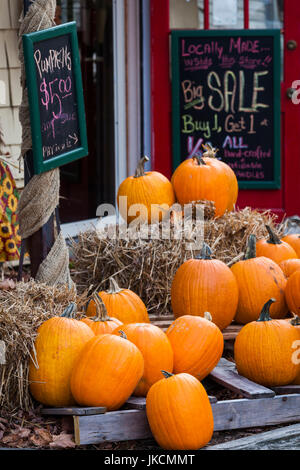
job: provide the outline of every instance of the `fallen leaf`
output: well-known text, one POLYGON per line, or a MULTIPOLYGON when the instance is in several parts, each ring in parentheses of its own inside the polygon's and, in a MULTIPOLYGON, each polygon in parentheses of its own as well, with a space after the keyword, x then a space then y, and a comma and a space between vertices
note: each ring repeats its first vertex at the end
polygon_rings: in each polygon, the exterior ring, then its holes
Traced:
POLYGON ((45 444, 49 444, 53 440, 52 436, 48 430, 41 428, 37 428, 39 429, 35 429, 35 433, 37 436, 43 440, 44 440, 45 444))
POLYGON ((31 430, 27 428, 22 428, 24 429, 20 429, 18 433, 18 436, 23 439, 23 438, 27 438, 30 435, 31 431, 31 430))
POLYGON ((73 435, 71 434, 67 434, 63 432, 62 433, 56 436, 53 436, 53 442, 50 443, 50 448, 65 448, 63 449, 69 448, 73 448, 75 447, 75 443, 73 439, 73 435))

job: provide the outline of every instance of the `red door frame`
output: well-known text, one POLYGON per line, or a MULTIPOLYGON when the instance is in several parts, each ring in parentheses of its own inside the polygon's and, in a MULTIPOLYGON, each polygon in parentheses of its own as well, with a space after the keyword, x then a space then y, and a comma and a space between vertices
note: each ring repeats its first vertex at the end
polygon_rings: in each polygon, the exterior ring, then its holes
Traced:
MULTIPOLYGON (((291 0, 285 2, 284 23, 284 80, 281 85, 282 91, 281 107, 282 125, 282 188, 278 190, 240 190, 238 204, 240 208, 250 205, 262 209, 270 208, 281 218, 286 213, 287 215, 300 214, 300 199, 297 193, 297 187, 300 177, 300 147, 298 138, 300 131, 300 105, 295 105, 286 97, 286 89, 290 87, 294 80, 300 79, 300 4, 299 0, 291 0), (293 51, 287 49, 287 40, 297 40, 298 47, 293 51)), ((170 178, 172 173, 171 128, 171 101, 169 33, 169 0, 151 0, 151 100, 152 122, 151 142, 152 148, 152 167, 156 170, 161 172, 170 178)), ((249 0, 244 0, 244 28, 249 29, 249 0)), ((209 29, 209 0, 204 0, 204 23, 205 29, 209 29)))

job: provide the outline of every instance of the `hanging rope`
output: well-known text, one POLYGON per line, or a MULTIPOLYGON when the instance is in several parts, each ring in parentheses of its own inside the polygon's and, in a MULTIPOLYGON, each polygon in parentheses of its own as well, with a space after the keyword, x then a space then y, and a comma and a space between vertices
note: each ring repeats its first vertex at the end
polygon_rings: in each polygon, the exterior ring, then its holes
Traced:
MULTIPOLYGON (((37 231, 47 222, 57 206, 59 201, 60 176, 58 167, 56 169, 33 176, 23 190, 20 199, 18 209, 20 230, 20 234, 23 239, 27 238, 37 231)), ((26 152, 32 148, 30 118, 24 61, 22 41, 22 35, 33 32, 49 28, 55 25, 54 21, 56 8, 56 0, 35 0, 30 6, 25 16, 23 14, 20 20, 21 24, 19 31, 19 57, 21 64, 21 72, 22 102, 19 111, 19 117, 22 127, 22 138, 21 157, 25 158, 26 152)), ((47 256, 41 264, 36 275, 36 280, 52 285, 68 283, 70 289, 73 285, 70 275, 69 268, 69 252, 64 239, 60 231, 57 237, 52 248, 47 256)))

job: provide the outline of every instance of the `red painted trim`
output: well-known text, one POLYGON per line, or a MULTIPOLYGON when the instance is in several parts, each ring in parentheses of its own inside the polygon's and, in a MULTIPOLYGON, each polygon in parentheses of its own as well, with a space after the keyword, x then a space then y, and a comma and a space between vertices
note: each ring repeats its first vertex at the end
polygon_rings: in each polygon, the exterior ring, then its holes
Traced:
POLYGON ((244 29, 249 29, 249 0, 244 0, 244 29))
POLYGON ((210 25, 209 17, 210 13, 209 8, 209 0, 204 0, 204 29, 209 29, 210 25))
POLYGON ((150 20, 151 32, 151 101, 152 123, 151 148, 151 158, 152 168, 170 178, 172 166, 171 147, 171 91, 169 71, 169 31, 169 0, 151 0, 151 16, 150 20))

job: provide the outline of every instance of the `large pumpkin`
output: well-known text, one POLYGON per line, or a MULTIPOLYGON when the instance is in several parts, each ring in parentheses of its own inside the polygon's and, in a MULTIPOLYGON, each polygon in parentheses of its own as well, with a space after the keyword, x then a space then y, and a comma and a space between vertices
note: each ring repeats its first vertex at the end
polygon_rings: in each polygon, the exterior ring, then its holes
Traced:
POLYGON ((75 305, 71 304, 60 317, 55 316, 46 321, 38 328, 37 337, 35 341, 35 351, 32 352, 29 367, 29 380, 31 393, 36 400, 45 405, 58 407, 71 405, 75 403, 70 387, 70 377, 73 368, 78 359, 80 353, 87 341, 94 337, 93 331, 85 324, 73 318, 75 314, 75 305))
POLYGON ((287 279, 288 278, 296 271, 300 270, 300 259, 298 258, 294 258, 290 259, 284 260, 283 261, 279 263, 279 266, 282 270, 287 279))
POLYGON ((125 221, 129 223, 133 221, 139 215, 140 222, 146 222, 151 223, 162 219, 164 214, 167 214, 169 209, 175 202, 175 197, 173 188, 171 183, 165 176, 158 172, 154 171, 144 172, 144 163, 149 160, 147 157, 143 157, 138 164, 135 175, 127 178, 120 184, 117 196, 117 201, 120 213, 125 221), (123 201, 122 197, 127 197, 127 201, 123 201))
POLYGON ((298 340, 298 332, 290 323, 284 320, 272 320, 269 313, 270 304, 276 300, 271 298, 263 307, 259 319, 244 326, 237 335, 234 346, 234 357, 239 374, 255 382, 268 387, 290 384, 295 378, 297 374, 299 366, 292 360, 294 342, 298 340))
POLYGON ((235 315, 238 302, 238 287, 235 278, 230 269, 221 260, 211 259, 211 251, 207 245, 203 243, 203 247, 200 256, 193 259, 188 260, 182 264, 176 272, 171 287, 171 303, 174 314, 176 318, 184 315, 190 315, 203 316, 206 311, 211 313, 213 322, 222 330, 228 326, 232 321, 235 315))
POLYGON ((142 353, 144 360, 144 373, 133 393, 136 396, 146 396, 149 389, 154 383, 161 379, 161 369, 165 369, 171 372, 173 371, 173 351, 170 343, 165 333, 157 326, 146 323, 135 323, 131 324, 128 324, 116 329, 114 334, 121 334, 124 332, 128 340, 134 343, 142 353))
POLYGON ((153 385, 148 392, 146 400, 146 408, 147 418, 153 435, 158 444, 163 448, 169 450, 196 450, 206 445, 211 440, 214 425, 212 409, 206 392, 201 383, 191 375, 184 373, 173 375, 167 372, 162 371, 165 377, 153 385))
POLYGON ((300 271, 295 271, 289 278, 286 285, 285 294, 287 304, 290 311, 291 312, 295 314, 300 315, 300 271))
POLYGON ((274 232, 269 225, 265 225, 269 233, 269 239, 264 238, 257 241, 256 248, 256 254, 259 258, 259 256, 264 256, 271 259, 278 264, 282 261, 288 259, 297 258, 297 255, 295 251, 292 246, 285 242, 279 239, 279 238, 274 232))
POLYGON ((257 257, 255 249, 256 241, 255 235, 250 235, 247 250, 244 259, 234 264, 231 269, 237 281, 239 292, 239 297, 237 310, 235 318, 236 322, 244 324, 258 319, 262 306, 266 301, 272 297, 276 299, 276 303, 272 305, 270 310, 272 318, 284 318, 288 310, 285 300, 284 292, 286 285, 286 279, 280 267, 272 260, 263 256, 257 257))
POLYGON ((201 380, 208 375, 217 364, 222 356, 224 344, 223 336, 220 330, 211 320, 210 316, 206 311, 205 318, 197 316, 186 315, 179 318, 174 321, 167 330, 166 334, 171 344, 174 355, 174 373, 186 372, 194 376, 199 380, 201 380))
MULTIPOLYGON (((114 278, 112 276, 109 280, 110 286, 108 291, 102 291, 98 293, 105 305, 109 317, 113 317, 118 319, 123 323, 150 323, 146 307, 141 298, 130 289, 124 289, 120 288, 114 278)), ((96 308, 94 300, 91 300, 88 305, 86 313, 87 316, 96 316, 96 308)))
POLYGON ((122 325, 122 323, 120 320, 108 316, 106 308, 102 299, 98 294, 94 294, 93 298, 96 308, 96 316, 83 318, 81 321, 88 325, 93 331, 95 335, 110 333, 114 331, 118 327, 122 325))
POLYGON ((125 338, 110 334, 97 335, 87 343, 81 352, 74 366, 71 377, 71 388, 73 396, 78 404, 84 406, 103 406, 110 410, 115 410, 119 409, 132 393, 141 378, 143 374, 144 365, 143 356, 136 346, 125 338))
POLYGON ((182 162, 176 169, 172 177, 172 182, 177 200, 182 205, 187 204, 193 201, 206 200, 214 202, 215 208, 215 216, 222 216, 228 210, 232 210, 237 198, 237 183, 235 175, 232 169, 225 163, 215 158, 194 156, 182 162))
POLYGON ((299 259, 300 257, 300 234, 291 234, 284 236, 281 240, 284 242, 288 243, 295 251, 299 259))

